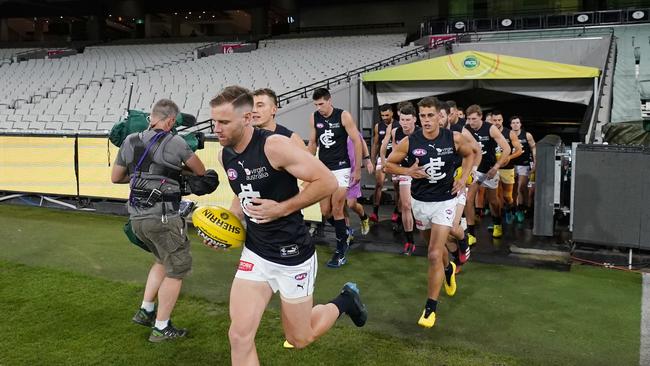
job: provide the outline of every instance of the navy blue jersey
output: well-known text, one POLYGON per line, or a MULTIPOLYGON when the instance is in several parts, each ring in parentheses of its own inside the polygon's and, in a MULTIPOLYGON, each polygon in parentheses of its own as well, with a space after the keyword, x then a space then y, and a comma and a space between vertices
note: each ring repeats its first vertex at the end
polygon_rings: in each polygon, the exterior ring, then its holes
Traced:
POLYGON ((299 193, 297 179, 287 172, 274 169, 269 162, 264 151, 266 139, 274 133, 261 129, 254 129, 252 138, 245 150, 239 154, 229 147, 223 149, 222 159, 232 190, 238 197, 245 216, 247 227, 245 246, 252 251, 263 258, 282 265, 296 265, 302 263, 313 255, 315 248, 308 233, 301 211, 297 211, 268 223, 259 224, 251 219, 246 206, 255 198, 270 199, 279 202, 285 201, 299 193))
MULTIPOLYGON (((514 150, 514 147, 510 138, 510 134, 511 130, 503 126, 501 131, 506 141, 510 147, 511 151, 511 154, 514 150)), ((514 162, 510 159, 507 164, 503 167, 500 168, 502 169, 513 169, 514 167, 514 162)), ((501 152, 501 148, 497 145, 496 150, 494 151, 501 152)))
POLYGON ((409 145, 408 157, 413 163, 417 157, 419 164, 429 176, 429 178, 413 179, 411 185, 411 194, 413 198, 419 201, 430 202, 436 202, 445 201, 453 198, 452 190, 454 179, 454 172, 456 168, 456 162, 458 155, 455 148, 453 132, 447 129, 440 129, 437 137, 432 140, 426 138, 421 130, 416 131, 408 137, 409 145))
MULTIPOLYGON (((381 143, 385 137, 386 133, 387 133, 392 130, 392 126, 394 126, 399 123, 394 120, 390 123, 392 124, 387 124, 383 121, 378 122, 377 127, 378 125, 377 132, 380 145, 381 143)), ((392 151, 392 147, 393 147, 391 139, 389 138, 385 157, 389 156, 392 151)))
POLYGON ((276 124, 276 127, 274 133, 277 134, 291 138, 293 131, 279 124, 276 124))
POLYGON ((456 132, 462 133, 462 129, 464 128, 465 124, 465 119, 460 119, 454 124, 450 124, 450 130, 456 132))
MULTIPOLYGON (((402 127, 400 126, 393 129, 395 138, 393 142, 396 147, 402 140, 403 139, 408 137, 410 135, 406 135, 402 127)), ((409 160, 409 156, 407 155, 403 161, 399 164, 403 167, 410 167, 414 162, 414 160, 409 160)), ((417 131, 421 130, 420 128, 416 126, 414 130, 411 134, 415 133, 417 131)))
POLYGON ((523 149, 523 153, 518 157, 512 160, 514 165, 529 165, 532 161, 532 150, 526 136, 526 131, 523 129, 521 129, 519 134, 518 139, 523 149))
POLYGON ((486 173, 493 167, 496 162, 495 150, 497 145, 495 140, 490 135, 490 129, 492 125, 488 122, 482 122, 482 126, 478 130, 474 130, 468 123, 464 126, 470 132, 481 147, 482 151, 482 159, 478 169, 479 172, 486 173))
POLYGON ((346 168, 350 168, 350 162, 348 157, 347 144, 348 135, 342 122, 342 117, 343 110, 334 108, 332 114, 326 118, 317 112, 314 112, 314 126, 316 130, 316 136, 319 150, 318 151, 319 159, 332 171, 346 168))

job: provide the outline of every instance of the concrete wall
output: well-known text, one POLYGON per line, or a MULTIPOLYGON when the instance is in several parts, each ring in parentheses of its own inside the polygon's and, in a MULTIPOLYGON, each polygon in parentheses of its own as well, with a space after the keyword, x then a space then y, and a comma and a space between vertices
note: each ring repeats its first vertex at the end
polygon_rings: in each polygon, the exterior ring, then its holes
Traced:
POLYGON ((571 64, 594 67, 602 69, 605 65, 607 53, 610 44, 609 37, 602 38, 598 37, 593 37, 589 38, 555 39, 527 41, 485 42, 481 42, 453 45, 454 52, 460 52, 470 50, 481 51, 514 56, 571 64))

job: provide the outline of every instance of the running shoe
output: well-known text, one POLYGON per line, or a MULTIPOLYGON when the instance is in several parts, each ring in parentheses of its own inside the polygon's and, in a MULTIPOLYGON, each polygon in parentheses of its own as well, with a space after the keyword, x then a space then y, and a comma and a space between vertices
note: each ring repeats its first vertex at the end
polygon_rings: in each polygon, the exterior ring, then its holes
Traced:
POLYGON ((335 252, 330 260, 330 261, 327 262, 327 266, 331 268, 339 268, 348 262, 347 261, 345 255, 336 251, 335 252))
POLYGON ((502 229, 502 225, 494 225, 492 235, 494 238, 498 238, 502 237, 503 233, 502 229))
POLYGON ((404 249, 403 247, 402 255, 406 256, 410 256, 412 253, 410 248, 412 244, 408 242, 404 244, 404 249))
POLYGON ((369 218, 370 221, 374 223, 378 223, 378 218, 377 214, 373 213, 372 213, 369 218))
POLYGON ((444 285, 445 291, 448 296, 454 296, 457 288, 455 274, 456 276, 456 266, 454 262, 450 262, 450 263, 452 267, 452 273, 448 283, 447 278, 445 274, 444 285))
POLYGON ((149 342, 157 343, 169 340, 173 340, 186 337, 189 332, 185 329, 181 329, 175 328, 172 324, 170 320, 166 328, 161 330, 153 326, 152 332, 149 338, 149 342))
POLYGON ((149 327, 153 327, 155 321, 156 315, 156 311, 148 312, 144 309, 140 308, 133 317, 132 321, 137 324, 149 327))
POLYGON ((353 304, 353 308, 347 311, 348 315, 356 326, 360 327, 364 326, 367 320, 368 315, 366 307, 361 300, 360 296, 360 292, 356 284, 352 282, 347 282, 343 287, 341 291, 342 294, 346 294, 352 298, 353 304))
POLYGON ((361 233, 363 236, 367 235, 370 229, 370 221, 368 217, 367 216, 365 220, 361 220, 360 224, 361 228, 361 233))
POLYGON ((475 236, 471 234, 468 233, 467 236, 468 245, 471 246, 475 244, 476 244, 477 240, 475 236))
POLYGON ((425 309, 422 314, 418 321, 418 325, 419 325, 425 328, 431 328, 435 325, 436 315, 434 311, 432 311, 427 314, 428 311, 425 309))

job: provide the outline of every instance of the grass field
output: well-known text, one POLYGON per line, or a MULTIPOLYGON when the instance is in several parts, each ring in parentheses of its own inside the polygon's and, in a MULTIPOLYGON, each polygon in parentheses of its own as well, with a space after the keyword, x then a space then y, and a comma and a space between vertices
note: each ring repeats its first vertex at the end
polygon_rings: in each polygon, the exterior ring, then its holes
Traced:
MULTIPOLYGON (((283 339, 276 299, 265 315, 257 340, 259 354, 263 365, 318 364, 343 365, 614 365, 638 365, 641 283, 640 275, 575 265, 569 273, 469 263, 458 279, 460 289, 454 298, 441 297, 436 326, 428 331, 415 325, 426 297, 425 258, 404 258, 382 253, 351 252, 349 264, 337 271, 326 268, 324 263, 331 252, 326 248, 318 247, 320 268, 315 296, 317 301, 326 302, 336 294, 344 282, 354 279, 359 285, 370 312, 367 327, 356 329, 347 318, 340 320, 332 331, 305 350, 287 352, 280 347, 283 339)), ((148 329, 130 323, 130 318, 139 305, 144 281, 151 260, 148 254, 127 243, 121 231, 124 218, 119 217, 18 206, 0 205, 0 315, 0 365, 67 364, 229 364, 227 298, 239 251, 216 253, 204 247, 193 236, 194 273, 184 282, 183 293, 174 314, 175 323, 190 328, 193 337, 176 344, 149 344, 146 340, 148 329)))

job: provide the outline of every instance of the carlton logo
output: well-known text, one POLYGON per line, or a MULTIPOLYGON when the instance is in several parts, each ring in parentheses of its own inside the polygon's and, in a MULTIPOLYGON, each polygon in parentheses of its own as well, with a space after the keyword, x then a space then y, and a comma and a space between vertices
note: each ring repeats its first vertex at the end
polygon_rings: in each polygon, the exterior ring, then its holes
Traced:
POLYGON ((299 281, 303 280, 307 277, 307 273, 303 273, 296 275, 294 278, 299 281))
POLYGON ((479 66, 479 60, 474 56, 467 56, 463 61, 463 67, 469 70, 473 69, 479 66))
POLYGON ((236 170, 231 168, 227 170, 228 179, 230 180, 234 180, 237 179, 238 175, 236 171, 236 170))
POLYGON ((243 271, 249 272, 253 270, 254 264, 246 261, 240 260, 238 267, 238 270, 243 271))
POLYGON ((417 148, 419 149, 413 149, 412 154, 415 156, 419 156, 417 157, 423 156, 427 154, 427 151, 424 149, 417 148))

